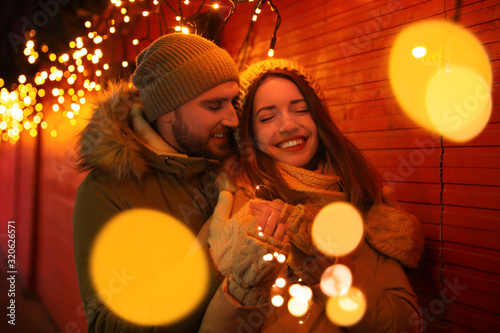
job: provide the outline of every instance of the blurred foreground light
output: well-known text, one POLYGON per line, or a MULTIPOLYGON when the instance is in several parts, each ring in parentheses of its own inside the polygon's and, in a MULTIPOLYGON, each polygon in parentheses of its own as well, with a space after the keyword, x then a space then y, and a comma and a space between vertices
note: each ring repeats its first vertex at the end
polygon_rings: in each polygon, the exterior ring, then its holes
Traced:
POLYGON ((203 299, 208 289, 209 267, 205 252, 190 230, 180 222, 168 215, 153 210, 143 209, 137 209, 124 212, 112 218, 97 237, 91 253, 90 270, 93 283, 99 297, 109 308, 120 316, 132 322, 144 325, 158 325, 175 322, 183 318, 196 308, 203 299))
POLYGON ((366 299, 362 292, 356 288, 352 287, 348 289, 347 293, 339 296, 335 296, 328 299, 326 307, 326 313, 329 319, 335 324, 339 326, 351 326, 357 323, 364 316, 366 309, 366 299))
POLYGON ((453 23, 437 21, 428 21, 412 25, 402 31, 397 37, 391 50, 389 70, 391 86, 400 105, 410 118, 424 128, 437 133, 452 141, 461 142, 471 140, 483 130, 490 118, 492 106, 491 95, 492 73, 488 56, 481 43, 472 33, 453 23))
POLYGON ((351 204, 344 202, 335 202, 324 207, 317 215, 314 220, 312 228, 312 235, 313 241, 319 250, 323 253, 330 256, 340 256, 345 255, 351 252, 357 247, 363 236, 363 223, 361 215, 351 204))
POLYGON ((271 303, 276 307, 281 307, 284 303, 284 298, 280 295, 276 295, 271 298, 271 303))
POLYGON ((288 302, 288 309, 290 313, 291 314, 296 317, 300 317, 306 314, 309 309, 311 303, 295 297, 291 297, 288 302))
POLYGON ((352 274, 348 267, 344 265, 339 264, 335 264, 326 269, 322 275, 320 283, 320 287, 323 293, 328 296, 338 296, 346 293, 348 289, 352 283, 352 274))

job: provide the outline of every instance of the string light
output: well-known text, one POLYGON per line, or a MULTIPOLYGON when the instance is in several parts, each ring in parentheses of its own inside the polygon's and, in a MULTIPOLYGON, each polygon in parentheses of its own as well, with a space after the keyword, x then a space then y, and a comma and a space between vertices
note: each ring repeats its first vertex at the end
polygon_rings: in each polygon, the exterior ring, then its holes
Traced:
MULTIPOLYGON (((153 0, 156 15, 152 15, 151 7, 143 7, 144 2, 132 0, 127 1, 111 0, 109 5, 118 9, 103 12, 110 13, 108 17, 103 17, 98 20, 94 19, 84 21, 85 33, 68 42, 67 50, 59 53, 50 52, 47 44, 37 45, 35 30, 30 30, 27 35, 28 39, 22 52, 28 63, 34 64, 38 61, 48 61, 39 65, 44 69, 31 76, 20 73, 17 84, 12 85, 10 89, 4 87, 5 83, 0 77, 0 140, 9 142, 13 144, 19 140, 22 131, 33 137, 48 129, 51 136, 56 137, 58 132, 44 120, 43 114, 49 112, 57 112, 58 117, 68 118, 72 126, 76 124, 86 101, 84 92, 98 91, 102 88, 99 81, 108 79, 105 74, 111 68, 106 50, 110 46, 105 41, 112 40, 121 32, 117 23, 130 23, 132 15, 149 20, 158 19, 161 32, 165 28, 162 21, 165 16, 159 0, 153 0), (54 83, 65 89, 53 89, 54 83), (47 54, 47 57, 40 57, 40 53, 47 54), (141 5, 140 9, 132 7, 141 5), (47 104, 44 109, 44 98, 47 104)), ((177 10, 165 3, 175 15, 175 24, 169 28, 187 34, 200 32, 195 19, 201 10, 206 9, 205 0, 201 1, 199 7, 190 13, 189 17, 184 16, 180 3, 190 6, 190 0, 180 1, 177 10)), ((277 13, 271 0, 248 1, 230 0, 232 8, 219 29, 218 34, 222 31, 227 21, 235 11, 236 5, 248 2, 254 3, 254 20, 268 2, 273 12, 277 13)), ((273 56, 275 52, 276 32, 279 22, 277 15, 277 22, 268 55, 273 56)), ((221 4, 213 1, 208 8, 215 10, 221 10, 221 4)), ((115 65, 122 68, 130 67, 127 61, 120 61, 115 65)), ((280 263, 285 262, 285 255, 272 256, 280 263)), ((137 47, 142 39, 133 38, 131 44, 137 47)), ((132 47, 129 42, 123 47, 132 47)))

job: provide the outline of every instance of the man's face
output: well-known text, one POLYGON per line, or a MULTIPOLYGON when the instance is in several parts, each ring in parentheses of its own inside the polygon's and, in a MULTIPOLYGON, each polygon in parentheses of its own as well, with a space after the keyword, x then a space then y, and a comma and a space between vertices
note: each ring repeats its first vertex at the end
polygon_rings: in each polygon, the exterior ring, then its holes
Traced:
POLYGON ((230 81, 215 87, 207 91, 186 103, 173 112, 163 115, 158 124, 160 132, 167 142, 179 151, 190 156, 205 157, 211 159, 221 160, 228 156, 236 146, 234 140, 233 132, 238 126, 238 119, 234 108, 233 103, 238 93, 238 84, 234 81, 230 81), (171 130, 165 132, 162 126, 170 126, 171 130))

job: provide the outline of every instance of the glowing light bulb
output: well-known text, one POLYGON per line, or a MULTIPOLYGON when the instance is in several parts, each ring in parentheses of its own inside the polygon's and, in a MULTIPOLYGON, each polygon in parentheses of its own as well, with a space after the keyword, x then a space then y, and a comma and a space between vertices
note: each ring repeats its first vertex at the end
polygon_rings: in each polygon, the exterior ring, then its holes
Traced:
POLYGON ((418 59, 424 57, 426 55, 427 51, 424 46, 418 46, 420 47, 415 47, 412 51, 412 55, 416 58, 418 59))
POLYGON ((26 81, 26 77, 25 75, 21 75, 18 77, 18 81, 21 83, 25 83, 26 81))
POLYGON ((177 31, 181 31, 181 26, 175 26, 174 30, 177 31))
POLYGON ((286 260, 286 256, 282 254, 279 254, 277 257, 277 261, 281 263, 284 263, 286 260))
POLYGON ((185 0, 184 3, 184 4, 188 5, 189 4, 189 0, 185 0))
POLYGON ((263 259, 265 261, 272 261, 273 259, 273 255, 269 253, 265 255, 264 254, 263 259))
POLYGON ((261 9, 260 8, 256 8, 255 12, 256 14, 260 14, 261 13, 261 9))
POLYGON ((122 61, 122 66, 124 67, 128 67, 128 62, 126 61, 122 61))
POLYGON ((143 11, 142 14, 145 18, 146 17, 149 15, 149 12, 147 11, 143 11))
POLYGON ((252 17, 252 21, 256 21, 257 19, 257 15, 254 14, 252 17))
POLYGON ((181 19, 181 17, 180 16, 176 16, 176 21, 180 21, 181 19))
POLYGON ((92 27, 91 26, 91 22, 90 21, 86 21, 85 23, 85 27, 88 28, 92 27))
POLYGON ((139 44, 139 40, 137 39, 135 39, 132 41, 133 45, 138 45, 139 44))
POLYGON ((115 33, 116 32, 116 28, 114 27, 110 27, 109 29, 110 33, 115 33))
POLYGON ((123 17, 123 22, 128 23, 130 20, 130 16, 127 15, 123 17))
POLYGON ((335 264, 327 268, 322 275, 320 283, 320 287, 323 293, 328 296, 337 296, 343 294, 345 294, 352 283, 352 274, 347 266, 339 264, 335 264))
POLYGON ((283 278, 279 278, 277 279, 276 280, 276 286, 280 287, 278 288, 283 288, 286 284, 286 280, 283 278))
POLYGON ((335 202, 324 207, 317 215, 314 220, 312 227, 312 237, 315 244, 320 251, 325 254, 331 256, 340 256, 345 255, 351 252, 357 247, 363 236, 363 221, 360 213, 351 204, 344 202, 335 202))
POLYGON ((219 7, 219 4, 215 3, 214 5, 213 3, 213 8, 216 9, 220 8, 219 7))
POLYGON ((268 54, 269 57, 274 57, 274 49, 269 49, 268 54))
POLYGON ((181 28, 182 33, 187 34, 189 33, 189 29, 186 27, 182 27, 182 30, 181 28))
POLYGON ((290 313, 291 314, 296 317, 300 317, 306 314, 309 309, 310 305, 309 302, 301 300, 301 299, 295 297, 291 297, 288 303, 288 309, 290 313))
POLYGON ((284 298, 280 295, 274 295, 271 299, 271 303, 276 307, 281 307, 284 303, 284 298))

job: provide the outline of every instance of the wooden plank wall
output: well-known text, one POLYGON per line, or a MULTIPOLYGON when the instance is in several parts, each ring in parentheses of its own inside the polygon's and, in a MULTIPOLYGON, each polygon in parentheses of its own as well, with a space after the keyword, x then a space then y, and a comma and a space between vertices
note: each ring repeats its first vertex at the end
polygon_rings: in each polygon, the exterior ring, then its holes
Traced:
MULTIPOLYGON (((449 0, 409 1, 325 0, 294 1, 290 0, 274 0, 283 21, 277 35, 276 57, 295 59, 307 67, 324 87, 333 118, 339 126, 365 153, 374 163, 388 184, 395 189, 397 197, 409 211, 420 219, 426 238, 426 249, 424 259, 419 268, 408 273, 424 314, 423 326, 426 332, 454 331, 467 332, 496 332, 500 326, 500 92, 500 2, 488 0, 464 0, 461 10, 460 23, 476 35, 483 44, 488 54, 493 72, 493 112, 486 130, 475 139, 464 144, 455 144, 423 130, 410 121, 395 101, 388 79, 388 63, 390 48, 398 32, 413 22, 428 19, 452 21, 456 11, 456 2, 449 0)), ((252 7, 249 3, 244 9, 242 5, 226 26, 223 37, 224 47, 236 57, 241 67, 266 58, 274 27, 275 15, 266 6, 253 27, 246 43, 252 7)))

